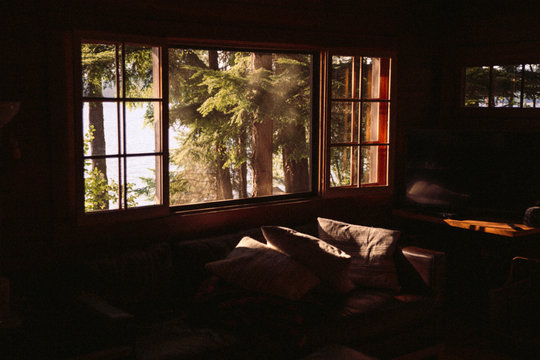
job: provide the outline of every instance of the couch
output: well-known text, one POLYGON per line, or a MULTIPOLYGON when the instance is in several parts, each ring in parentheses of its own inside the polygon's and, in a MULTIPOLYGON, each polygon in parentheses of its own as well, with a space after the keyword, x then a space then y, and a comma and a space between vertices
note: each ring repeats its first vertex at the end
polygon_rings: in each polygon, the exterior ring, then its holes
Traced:
MULTIPOLYGON (((415 247, 402 247, 399 243, 392 255, 399 283, 399 290, 356 287, 349 291, 313 291, 298 299, 288 299, 244 289, 209 272, 207 264, 226 259, 245 236, 266 244, 264 235, 259 228, 196 239, 172 239, 127 250, 113 251, 88 259, 79 267, 80 291, 77 298, 86 341, 97 349, 132 348, 131 356, 140 359, 271 359, 301 358, 324 345, 341 344, 380 358, 389 358, 408 353, 439 343, 442 337, 445 278, 444 253, 415 247)), ((317 222, 293 227, 303 234, 319 236, 317 222)))

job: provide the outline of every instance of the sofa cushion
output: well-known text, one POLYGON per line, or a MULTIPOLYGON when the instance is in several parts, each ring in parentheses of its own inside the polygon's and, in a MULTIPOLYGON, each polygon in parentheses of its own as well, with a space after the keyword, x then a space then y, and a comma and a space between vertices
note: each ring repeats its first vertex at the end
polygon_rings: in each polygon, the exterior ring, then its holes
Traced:
POLYGON ((279 296, 294 300, 299 299, 303 296, 320 282, 319 278, 303 265, 290 257, 281 253, 258 241, 248 237, 244 237, 232 252, 225 259, 207 263, 206 268, 213 273, 230 282, 246 289, 272 295, 279 296))
POLYGON ((160 308, 165 309, 173 299, 170 292, 173 287, 172 264, 171 248, 168 243, 157 243, 141 249, 132 250, 121 253, 109 253, 87 261, 83 266, 86 278, 92 291, 97 293, 116 306, 121 306, 130 311, 138 313, 153 311, 159 311, 160 308))
MULTIPOLYGON (((282 356, 269 358, 285 358, 282 352, 286 350, 295 353, 303 348, 306 342, 306 329, 315 323, 320 324, 326 313, 326 307, 310 294, 299 300, 291 300, 281 297, 263 294, 241 288, 216 276, 212 276, 203 282, 195 298, 194 307, 191 313, 191 323, 199 327, 210 327, 233 331, 243 342, 255 347, 264 354, 276 353, 282 356)), ((251 358, 261 358, 259 355, 251 358)))
POLYGON ((413 333, 418 328, 430 322, 434 323, 440 319, 436 315, 438 310, 432 298, 419 296, 408 298, 397 297, 387 290, 367 289, 356 289, 346 294, 334 307, 328 309, 326 320, 317 326, 310 327, 307 335, 308 345, 321 345, 331 343, 349 344, 359 348, 367 350, 381 342, 392 343, 391 339, 395 335, 409 332, 413 333))
POLYGON ((351 290, 354 286, 350 280, 348 274, 351 257, 347 254, 334 246, 327 243, 313 236, 301 233, 289 228, 276 226, 264 226, 261 229, 269 245, 299 261, 319 277, 324 285, 330 289, 340 292, 346 292, 351 290))
POLYGON ((355 285, 367 287, 389 289, 395 291, 399 291, 399 284, 393 256, 399 236, 399 231, 350 224, 338 221, 322 218, 318 218, 319 230, 319 238, 335 246, 344 251, 352 257, 349 273, 350 278, 355 285))

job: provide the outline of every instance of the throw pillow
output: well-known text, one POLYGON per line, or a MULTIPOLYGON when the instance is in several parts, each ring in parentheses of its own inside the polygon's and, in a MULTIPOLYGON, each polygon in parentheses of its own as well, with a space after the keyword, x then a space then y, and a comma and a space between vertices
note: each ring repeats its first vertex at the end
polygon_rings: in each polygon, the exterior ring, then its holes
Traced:
POLYGON ((304 266, 295 260, 281 253, 258 241, 248 237, 244 237, 227 257, 227 258, 209 263, 205 266, 209 271, 233 284, 249 290, 282 297, 293 300, 297 300, 301 298, 320 282, 319 278, 304 266))
POLYGON ((322 283, 328 288, 341 292, 346 292, 352 289, 354 286, 350 280, 348 274, 351 257, 347 254, 336 247, 320 239, 313 236, 301 233, 289 228, 276 226, 264 226, 261 229, 269 245, 297 260, 304 265, 320 278, 322 283))
POLYGON ((399 291, 399 284, 395 265, 393 257, 400 231, 351 224, 323 218, 318 218, 319 231, 318 234, 321 239, 337 247, 344 251, 352 257, 349 275, 353 283, 358 286, 389 289, 395 291, 399 291))

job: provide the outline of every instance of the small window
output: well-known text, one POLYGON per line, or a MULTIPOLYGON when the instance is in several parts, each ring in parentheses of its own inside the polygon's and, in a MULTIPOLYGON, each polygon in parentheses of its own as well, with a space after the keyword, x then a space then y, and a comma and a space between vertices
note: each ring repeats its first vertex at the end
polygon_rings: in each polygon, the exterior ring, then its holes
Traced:
POLYGON ((388 183, 389 137, 390 103, 390 58, 375 57, 333 55, 330 57, 329 76, 330 81, 329 88, 328 120, 329 148, 329 181, 330 187, 351 187, 384 186, 388 183))
POLYGON ((161 170, 164 156, 161 140, 161 123, 163 100, 161 94, 161 48, 155 46, 124 43, 115 43, 83 41, 81 45, 81 75, 82 95, 81 99, 83 143, 84 181, 84 212, 92 212, 110 210, 123 210, 137 207, 162 204, 161 170))
POLYGON ((464 96, 463 103, 464 107, 501 108, 535 108, 540 107, 540 64, 520 64, 516 65, 498 65, 465 67, 464 90, 464 96))

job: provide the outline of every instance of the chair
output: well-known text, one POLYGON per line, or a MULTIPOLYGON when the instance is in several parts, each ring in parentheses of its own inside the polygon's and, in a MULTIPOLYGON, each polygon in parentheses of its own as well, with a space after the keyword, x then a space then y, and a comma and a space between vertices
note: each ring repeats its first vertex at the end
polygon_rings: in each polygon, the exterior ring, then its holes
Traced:
POLYGON ((490 335, 495 343, 523 358, 532 358, 540 353, 540 260, 521 257, 516 257, 512 259, 510 274, 504 285, 499 288, 490 291, 490 335))

